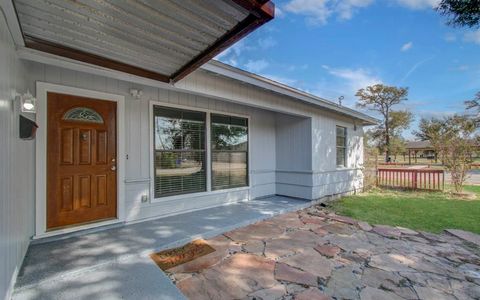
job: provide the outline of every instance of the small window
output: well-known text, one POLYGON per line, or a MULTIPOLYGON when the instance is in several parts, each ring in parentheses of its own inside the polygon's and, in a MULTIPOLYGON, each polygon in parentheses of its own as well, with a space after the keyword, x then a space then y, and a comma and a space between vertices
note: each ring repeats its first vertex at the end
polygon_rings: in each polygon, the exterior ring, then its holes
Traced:
POLYGON ((337 167, 344 167, 347 165, 346 160, 347 155, 346 151, 347 139, 347 128, 339 126, 337 126, 336 129, 336 163, 337 167))
POLYGON ((89 108, 83 107, 76 107, 69 110, 64 114, 63 119, 63 120, 70 121, 90 122, 91 123, 104 123, 104 121, 100 114, 98 113, 94 110, 89 108))
POLYGON ((239 187, 248 186, 248 120, 244 118, 213 114, 211 116, 211 135, 212 179, 212 190, 218 190, 239 187))
POLYGON ((154 106, 154 190, 155 198, 206 191, 206 173, 205 164, 206 150, 205 143, 206 113, 200 112, 167 108, 159 106, 154 106))

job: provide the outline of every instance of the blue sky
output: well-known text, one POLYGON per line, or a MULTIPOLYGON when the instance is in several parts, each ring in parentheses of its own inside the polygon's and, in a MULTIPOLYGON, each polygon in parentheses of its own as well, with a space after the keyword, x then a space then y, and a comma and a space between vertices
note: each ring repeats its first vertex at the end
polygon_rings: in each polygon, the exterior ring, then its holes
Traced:
MULTIPOLYGON (((218 56, 219 60, 242 69, 259 74, 336 102, 339 96, 345 96, 344 105, 354 107, 356 99, 354 95, 359 88, 376 83, 409 87, 409 99, 404 108, 412 110, 417 118, 411 129, 414 129, 420 117, 440 116, 464 111, 464 101, 472 98, 480 89, 480 30, 455 28, 445 25, 446 19, 433 10, 437 0, 276 0, 276 18, 218 56)), ((409 129, 404 136, 411 138, 409 129)))

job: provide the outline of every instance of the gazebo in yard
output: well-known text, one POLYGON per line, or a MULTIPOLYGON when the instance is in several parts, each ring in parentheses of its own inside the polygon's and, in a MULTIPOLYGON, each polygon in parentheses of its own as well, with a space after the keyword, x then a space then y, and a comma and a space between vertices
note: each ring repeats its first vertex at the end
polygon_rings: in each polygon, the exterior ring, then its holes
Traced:
POLYGON ((434 159, 436 164, 438 162, 438 158, 435 150, 432 145, 430 141, 410 141, 406 143, 406 153, 408 153, 408 161, 410 165, 412 162, 412 155, 413 153, 413 158, 415 163, 417 163, 417 158, 419 157, 421 158, 434 159))

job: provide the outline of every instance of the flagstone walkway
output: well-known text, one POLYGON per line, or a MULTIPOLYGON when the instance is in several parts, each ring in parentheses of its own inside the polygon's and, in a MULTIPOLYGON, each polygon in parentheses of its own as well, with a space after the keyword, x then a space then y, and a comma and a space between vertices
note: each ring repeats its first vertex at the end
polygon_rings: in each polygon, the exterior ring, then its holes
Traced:
POLYGON ((217 250, 208 255, 171 269, 166 272, 188 299, 298 299, 351 299, 374 300, 403 299, 480 299, 480 245, 476 244, 479 236, 457 231, 446 232, 440 235, 386 226, 373 226, 344 217, 328 215, 320 209, 313 207, 307 209, 282 215, 220 235, 206 241, 217 250))

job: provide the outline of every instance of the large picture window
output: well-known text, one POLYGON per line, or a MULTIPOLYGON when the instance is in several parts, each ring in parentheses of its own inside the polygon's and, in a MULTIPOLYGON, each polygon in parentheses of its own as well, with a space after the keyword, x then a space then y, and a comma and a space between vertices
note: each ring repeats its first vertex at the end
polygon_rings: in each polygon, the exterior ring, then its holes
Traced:
POLYGON ((205 143, 206 121, 206 113, 200 112, 154 106, 153 110, 154 116, 154 192, 155 198, 183 194, 206 191, 206 173, 205 164, 206 152, 205 143))
POLYGON ((339 126, 337 126, 336 129, 336 161, 337 167, 345 167, 346 165, 346 158, 347 132, 347 128, 339 126))
POLYGON ((244 118, 214 114, 211 114, 211 145, 212 171, 211 175, 212 181, 212 190, 217 190, 247 186, 248 184, 248 120, 244 118))

